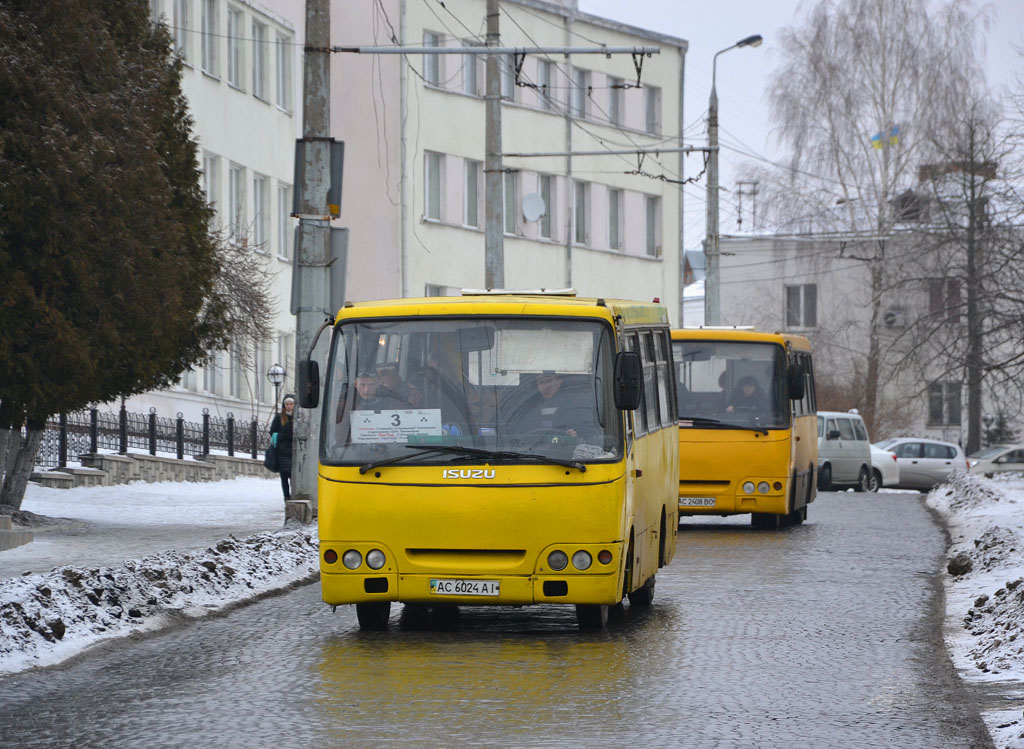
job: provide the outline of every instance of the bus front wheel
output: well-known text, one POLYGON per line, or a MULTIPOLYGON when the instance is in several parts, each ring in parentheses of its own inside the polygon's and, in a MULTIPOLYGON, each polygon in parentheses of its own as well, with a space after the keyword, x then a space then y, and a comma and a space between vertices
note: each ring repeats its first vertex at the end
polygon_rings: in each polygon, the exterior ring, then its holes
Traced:
POLYGON ((608 605, 596 604, 576 604, 576 613, 578 624, 580 630, 597 630, 602 629, 607 625, 609 608, 608 605))
POLYGON ((379 631, 387 628, 390 612, 390 601, 386 601, 378 602, 356 603, 356 609, 357 619, 361 630, 368 631, 379 631))
POLYGON ((654 599, 655 577, 653 574, 641 587, 634 591, 627 594, 627 596, 631 606, 643 607, 650 606, 654 599))

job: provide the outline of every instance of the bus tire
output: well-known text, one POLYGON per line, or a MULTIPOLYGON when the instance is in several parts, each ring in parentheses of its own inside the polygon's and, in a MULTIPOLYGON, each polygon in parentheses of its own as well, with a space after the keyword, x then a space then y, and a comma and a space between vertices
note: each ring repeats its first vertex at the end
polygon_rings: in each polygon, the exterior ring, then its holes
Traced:
POLYGON ((751 513, 751 525, 757 529, 765 529, 769 530, 778 529, 782 525, 781 520, 784 516, 771 513, 751 513))
POLYGON ((390 612, 390 601, 376 602, 356 603, 356 609, 357 619, 361 630, 368 631, 379 631, 387 629, 390 612))
POLYGON ((650 606, 653 602, 655 586, 655 575, 652 575, 641 587, 634 591, 629 593, 627 596, 631 606, 644 607, 650 606))
POLYGON ((576 616, 580 631, 597 630, 607 627, 609 609, 608 605, 600 604, 576 604, 576 616))

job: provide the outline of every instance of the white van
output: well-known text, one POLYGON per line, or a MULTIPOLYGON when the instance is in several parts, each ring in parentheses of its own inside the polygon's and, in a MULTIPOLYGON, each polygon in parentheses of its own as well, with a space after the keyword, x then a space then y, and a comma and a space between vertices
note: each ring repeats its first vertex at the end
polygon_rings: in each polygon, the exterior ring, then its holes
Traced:
POLYGON ((818 411, 818 488, 822 491, 828 491, 835 487, 851 486, 858 492, 866 491, 870 483, 872 465, 869 438, 862 418, 856 412, 840 412, 818 411))

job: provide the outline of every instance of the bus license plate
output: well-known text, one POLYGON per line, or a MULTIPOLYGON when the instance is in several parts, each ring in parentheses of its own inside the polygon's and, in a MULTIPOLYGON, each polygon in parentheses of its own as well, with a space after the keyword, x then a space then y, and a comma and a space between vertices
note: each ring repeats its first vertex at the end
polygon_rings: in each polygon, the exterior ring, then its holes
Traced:
POLYGON ((714 507, 716 504, 716 499, 713 497, 682 497, 680 500, 680 504, 687 506, 710 507, 714 507))
POLYGON ((464 579, 430 579, 430 593, 438 595, 494 596, 498 596, 500 592, 500 581, 464 579))

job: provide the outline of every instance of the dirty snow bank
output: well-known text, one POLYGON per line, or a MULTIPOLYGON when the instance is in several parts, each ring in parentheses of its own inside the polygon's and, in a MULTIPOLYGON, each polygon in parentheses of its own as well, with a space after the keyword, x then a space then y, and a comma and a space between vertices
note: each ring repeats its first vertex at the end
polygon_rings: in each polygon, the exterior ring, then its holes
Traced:
MULTIPOLYGON (((1019 474, 996 474, 993 478, 959 474, 933 491, 927 498, 927 504, 945 517, 951 540, 945 584, 946 598, 946 643, 954 664, 965 679, 978 682, 1002 682, 1019 690, 1024 688, 1024 477, 1019 474)), ((982 712, 996 747, 1024 747, 1024 716, 1019 705, 1007 709, 982 712)))
POLYGON ((261 533, 240 540, 230 535, 204 551, 187 553, 171 551, 107 567, 62 566, 46 573, 36 573, 0 581, 0 675, 60 662, 99 642, 164 627, 181 617, 198 617, 294 584, 311 580, 317 573, 318 562, 316 526, 297 526, 280 531, 261 533))

